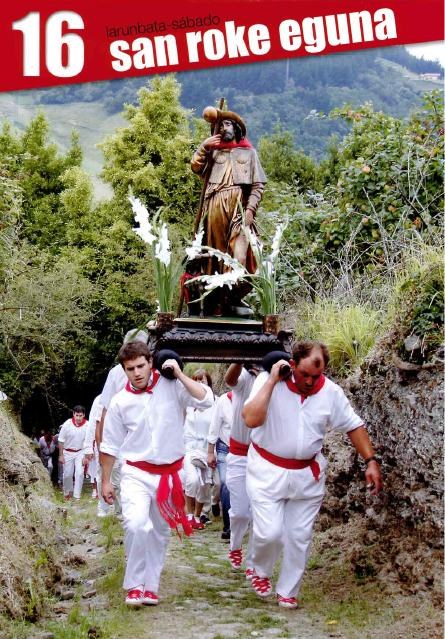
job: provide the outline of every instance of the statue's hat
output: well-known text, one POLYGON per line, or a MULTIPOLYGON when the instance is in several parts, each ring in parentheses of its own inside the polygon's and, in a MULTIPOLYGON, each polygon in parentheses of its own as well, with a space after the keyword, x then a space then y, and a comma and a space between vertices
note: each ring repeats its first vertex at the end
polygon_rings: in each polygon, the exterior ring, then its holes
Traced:
POLYGON ((224 111, 215 107, 209 106, 203 110, 202 116, 205 120, 210 123, 216 128, 218 123, 225 119, 234 121, 239 125, 242 133, 242 137, 246 137, 246 127, 245 123, 241 117, 235 112, 231 111, 224 111))

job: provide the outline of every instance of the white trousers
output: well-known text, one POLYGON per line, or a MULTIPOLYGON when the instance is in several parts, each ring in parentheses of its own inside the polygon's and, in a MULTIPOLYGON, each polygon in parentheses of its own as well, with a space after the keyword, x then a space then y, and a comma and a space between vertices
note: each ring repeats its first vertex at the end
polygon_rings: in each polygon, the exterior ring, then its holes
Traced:
POLYGON ((253 565, 252 560, 253 547, 252 528, 251 524, 252 516, 250 502, 246 487, 247 456, 236 455, 229 453, 226 459, 227 463, 226 484, 230 493, 230 508, 229 512, 231 537, 230 535, 230 550, 236 550, 241 549, 244 536, 249 531, 248 543, 246 559, 246 568, 252 569, 253 565))
POLYGON ((287 470, 274 465, 261 457, 251 446, 249 450, 246 481, 247 491, 251 500, 253 523, 253 567, 258 577, 272 577, 274 566, 281 553, 283 554, 281 568, 276 587, 276 592, 284 597, 296 597, 299 591, 309 553, 314 523, 322 502, 324 494, 326 459, 319 453, 316 459, 320 466, 320 481, 316 481, 309 467, 299 470, 287 470))
POLYGON ((157 593, 159 588, 160 575, 164 564, 166 550, 170 534, 170 528, 159 512, 156 500, 156 492, 161 476, 149 473, 124 463, 122 467, 121 480, 121 496, 123 520, 125 535, 124 540, 126 559, 126 567, 123 585, 124 590, 139 588, 157 593))
POLYGON ((80 498, 82 490, 84 478, 84 467, 82 463, 83 457, 84 457, 83 450, 76 452, 63 451, 65 462, 63 465, 63 492, 65 496, 72 493, 75 498, 80 498), (74 476, 74 490, 73 487, 73 474, 74 476))
POLYGON ((204 504, 210 501, 212 484, 202 484, 201 479, 201 470, 191 463, 191 452, 186 452, 183 464, 183 472, 181 475, 181 480, 184 486, 184 491, 186 496, 193 498, 200 503, 204 504))

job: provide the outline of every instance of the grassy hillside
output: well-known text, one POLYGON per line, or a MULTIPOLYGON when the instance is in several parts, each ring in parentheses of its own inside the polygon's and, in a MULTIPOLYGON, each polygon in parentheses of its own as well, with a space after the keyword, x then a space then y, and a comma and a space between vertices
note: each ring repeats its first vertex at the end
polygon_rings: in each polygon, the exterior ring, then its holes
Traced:
POLYGON ((79 133, 80 141, 84 154, 84 160, 83 165, 87 172, 93 177, 96 196, 102 198, 111 193, 109 187, 100 180, 99 176, 102 166, 102 153, 97 144, 118 127, 123 125, 124 121, 120 113, 108 114, 101 102, 77 102, 61 104, 47 104, 41 105, 36 102, 34 92, 19 92, 12 94, 0 94, 0 113, 2 118, 6 118, 18 129, 24 129, 29 122, 35 115, 38 110, 44 111, 50 124, 51 136, 64 154, 70 147, 71 135, 74 129, 79 133))

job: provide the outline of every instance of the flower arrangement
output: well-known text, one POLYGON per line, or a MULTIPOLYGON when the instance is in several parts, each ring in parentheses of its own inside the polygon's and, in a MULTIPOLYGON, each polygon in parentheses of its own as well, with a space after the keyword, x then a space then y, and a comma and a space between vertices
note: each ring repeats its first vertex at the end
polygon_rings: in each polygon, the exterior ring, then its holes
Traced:
POLYGON ((159 211, 150 222, 149 214, 147 209, 138 198, 130 196, 129 200, 131 204, 135 220, 140 226, 133 229, 151 249, 153 257, 158 304, 160 312, 172 312, 174 294, 178 284, 181 267, 180 260, 176 259, 171 249, 170 241, 168 235, 168 228, 165 222, 159 223, 159 211))
POLYGON ((276 268, 282 236, 287 224, 283 222, 277 226, 269 254, 265 254, 264 247, 249 227, 245 226, 244 230, 251 246, 258 267, 254 274, 248 272, 246 268, 237 260, 228 254, 211 247, 201 245, 203 235, 202 231, 196 234, 195 238, 190 247, 186 248, 187 255, 190 260, 200 257, 215 257, 222 262, 227 269, 225 272, 199 276, 189 280, 187 284, 198 281, 203 283, 205 291, 199 300, 193 301, 200 301, 218 287, 227 286, 231 289, 235 285, 242 281, 249 281, 258 299, 261 310, 264 316, 278 313, 277 312, 276 268))

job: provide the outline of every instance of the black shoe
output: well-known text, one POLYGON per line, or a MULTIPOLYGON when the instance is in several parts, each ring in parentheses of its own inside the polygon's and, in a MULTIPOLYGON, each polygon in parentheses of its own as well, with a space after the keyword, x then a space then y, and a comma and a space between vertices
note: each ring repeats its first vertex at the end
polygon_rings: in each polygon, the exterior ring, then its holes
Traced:
POLYGON ((231 535, 230 530, 228 531, 223 531, 221 535, 221 539, 227 541, 229 541, 231 535))
POLYGON ((200 522, 204 524, 205 525, 210 524, 211 522, 210 518, 208 516, 204 514, 203 513, 200 517, 200 522))
POLYGON ((213 516, 215 517, 219 517, 220 515, 220 507, 219 503, 217 504, 212 505, 212 508, 211 508, 213 516))

